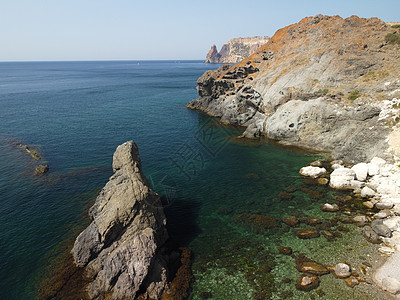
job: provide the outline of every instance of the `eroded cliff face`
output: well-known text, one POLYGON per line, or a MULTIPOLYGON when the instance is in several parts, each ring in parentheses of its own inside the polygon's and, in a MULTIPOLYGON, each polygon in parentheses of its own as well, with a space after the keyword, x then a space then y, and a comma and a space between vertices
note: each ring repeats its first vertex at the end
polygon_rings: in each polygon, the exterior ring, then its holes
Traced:
POLYGON ((230 40, 222 46, 221 50, 222 51, 218 52, 217 48, 214 44, 211 48, 206 57, 206 63, 236 63, 242 60, 252 54, 258 49, 262 46, 269 41, 270 37, 250 37, 248 38, 235 38, 230 40))
POLYGON ((376 18, 365 19, 354 16, 344 19, 338 16, 318 16, 306 18, 297 23, 278 30, 268 43, 259 49, 255 53, 234 66, 225 65, 215 71, 209 71, 199 78, 197 85, 199 98, 190 102, 187 106, 193 109, 198 109, 218 118, 223 122, 247 127, 244 136, 253 138, 263 135, 283 143, 332 153, 333 158, 340 158, 355 162, 371 159, 375 155, 390 157, 386 138, 392 129, 389 123, 393 120, 382 118, 381 112, 382 100, 400 97, 400 56, 399 45, 388 42, 387 34, 400 35, 399 29, 393 28, 376 18))
MULTIPOLYGON (((92 221, 88 227, 77 237, 72 252, 76 266, 84 267, 90 283, 86 290, 90 299, 128 299, 134 299, 140 293, 154 299, 159 299, 162 293, 167 286, 168 268, 171 259, 171 253, 166 254, 162 247, 169 238, 165 227, 165 217, 159 196, 151 190, 148 183, 141 170, 141 163, 137 146, 132 140, 119 146, 116 150, 113 157, 113 174, 98 196, 94 204, 89 211, 89 215, 92 221)), ((175 254, 175 259, 179 259, 179 255, 175 254)))

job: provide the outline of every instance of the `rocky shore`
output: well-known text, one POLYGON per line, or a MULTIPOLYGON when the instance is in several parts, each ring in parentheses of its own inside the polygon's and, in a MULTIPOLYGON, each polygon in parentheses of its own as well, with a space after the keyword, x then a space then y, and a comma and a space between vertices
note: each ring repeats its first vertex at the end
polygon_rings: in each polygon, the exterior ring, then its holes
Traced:
POLYGON ((191 279, 190 264, 190 251, 171 247, 165 225, 166 221, 159 195, 150 188, 147 180, 143 174, 138 149, 133 140, 118 146, 113 157, 113 174, 108 182, 99 194, 94 204, 89 211, 89 215, 92 222, 76 239, 72 251, 75 264, 80 268, 84 268, 85 274, 89 283, 85 288, 87 299, 182 299, 189 287, 191 279))
MULTIPOLYGON (((242 137, 257 138, 264 136, 285 145, 291 145, 330 154, 333 163, 328 170, 317 162, 299 171, 304 176, 311 177, 317 184, 328 185, 333 189, 353 190, 353 196, 348 198, 352 206, 365 207, 366 213, 361 215, 358 210, 344 209, 335 203, 325 203, 320 209, 326 212, 337 212, 348 216, 347 222, 356 224, 362 228, 365 239, 374 244, 380 244, 378 252, 391 257, 374 275, 374 281, 389 293, 387 297, 396 297, 400 292, 400 184, 400 129, 398 125, 400 118, 400 73, 399 44, 391 39, 400 37, 400 27, 387 24, 376 18, 365 19, 354 16, 344 19, 338 16, 318 16, 306 18, 297 23, 278 30, 270 41, 246 59, 233 66, 225 65, 214 71, 208 71, 197 80, 199 98, 188 103, 187 108, 200 110, 219 119, 223 123, 246 127, 242 137)), ((295 286, 301 290, 309 290, 318 286, 318 274, 309 271, 309 264, 316 268, 317 272, 333 272, 336 276, 345 278, 348 286, 352 287, 366 280, 347 264, 331 266, 323 266, 305 257, 298 267, 303 274, 295 286), (337 276, 339 270, 346 270, 346 276, 337 276)), ((295 232, 300 239, 314 238, 320 235, 318 230, 299 231, 295 232)), ((321 232, 327 239, 334 238, 328 229, 321 232)), ((284 220, 290 223, 297 220, 284 220)), ((365 271, 361 265, 361 274, 365 271)))
MULTIPOLYGON (((398 164, 393 164, 387 163, 383 158, 374 157, 369 163, 359 163, 352 166, 347 166, 341 161, 334 161, 331 163, 333 171, 329 175, 329 186, 334 189, 343 189, 352 190, 353 193, 359 206, 364 206, 372 211, 364 215, 353 215, 351 211, 345 212, 350 215, 352 221, 362 228, 363 235, 368 242, 375 244, 379 244, 378 252, 383 256, 388 256, 389 258, 380 268, 374 271, 373 278, 376 284, 394 296, 400 293, 400 188, 400 168, 398 164)), ((300 174, 316 179, 322 176, 327 176, 327 170, 320 166, 315 166, 315 162, 313 166, 308 166, 301 169, 300 174)), ((321 209, 339 210, 339 206, 326 203, 321 209)), ((352 278, 353 283, 358 285, 359 278, 352 278)))
POLYGON ((400 95, 400 74, 399 45, 390 41, 390 35, 400 36, 399 28, 393 28, 377 18, 364 19, 354 16, 344 19, 338 16, 318 16, 306 18, 297 23, 278 30, 272 38, 252 55, 234 66, 225 65, 215 71, 208 71, 197 80, 199 98, 190 102, 188 108, 201 110, 212 116, 220 118, 221 122, 246 127, 243 137, 256 138, 263 135, 280 143, 330 153, 334 159, 341 159, 354 163, 371 160, 376 155, 391 161, 394 155, 399 156, 398 150, 391 141, 393 135, 399 136, 399 130, 395 127, 400 119, 398 105, 392 104, 390 114, 383 115, 385 100, 390 102, 397 101, 400 95))

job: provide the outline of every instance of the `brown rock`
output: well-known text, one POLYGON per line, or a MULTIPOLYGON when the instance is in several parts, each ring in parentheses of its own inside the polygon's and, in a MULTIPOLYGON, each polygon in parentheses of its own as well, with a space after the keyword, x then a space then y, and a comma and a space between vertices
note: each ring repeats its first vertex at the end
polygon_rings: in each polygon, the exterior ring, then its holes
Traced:
POLYGON ((322 221, 316 218, 310 217, 306 217, 308 218, 304 218, 300 220, 301 222, 311 226, 314 226, 322 223, 322 221))
POLYGON ((335 236, 333 233, 327 230, 324 230, 321 232, 328 241, 330 241, 334 240, 335 236))
POLYGON ((302 229, 296 230, 296 234, 298 238, 305 239, 316 238, 320 236, 319 232, 314 228, 309 228, 305 229, 302 229))
POLYGON ((279 194, 279 198, 283 200, 289 200, 293 198, 294 196, 292 194, 285 192, 280 192, 279 194))
POLYGON ((279 246, 278 249, 279 253, 282 254, 287 255, 291 255, 292 253, 292 248, 288 247, 279 246))
POLYGON ((42 175, 48 172, 49 170, 49 166, 46 164, 40 164, 40 165, 36 167, 34 175, 38 176, 42 175))
POLYGON ((291 227, 295 227, 299 224, 299 220, 295 217, 284 217, 286 218, 282 218, 281 221, 287 225, 291 227))
POLYGON ((344 280, 347 285, 352 288, 357 285, 359 284, 359 282, 356 278, 350 277, 349 278, 345 278, 344 280))
POLYGON ((303 291, 309 291, 318 287, 320 282, 318 277, 314 275, 303 274, 296 283, 296 289, 303 291))
POLYGON ((326 178, 317 178, 316 180, 319 185, 327 185, 329 182, 330 181, 326 178))
POLYGON ((319 263, 315 262, 311 261, 313 262, 304 262, 300 267, 300 271, 305 273, 309 273, 315 275, 321 275, 328 274, 329 272, 329 270, 323 265, 319 263))

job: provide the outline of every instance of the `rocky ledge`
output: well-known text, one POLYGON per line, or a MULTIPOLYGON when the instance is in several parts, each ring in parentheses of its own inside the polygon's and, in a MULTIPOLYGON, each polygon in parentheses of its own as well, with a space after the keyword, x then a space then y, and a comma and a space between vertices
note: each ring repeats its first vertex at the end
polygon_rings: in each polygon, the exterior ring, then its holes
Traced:
MULTIPOLYGON (((375 156, 371 161, 364 163, 359 163, 352 166, 345 166, 342 161, 334 161, 331 163, 333 171, 329 177, 329 187, 336 189, 347 189, 353 191, 355 199, 359 206, 364 206, 370 210, 367 215, 356 215, 352 216, 352 221, 362 227, 363 236, 370 242, 374 244, 379 244, 378 251, 384 256, 390 257, 374 274, 374 281, 385 290, 400 297, 400 187, 400 168, 398 164, 392 164, 388 163, 383 159, 375 156)), ((309 166, 301 169, 300 173, 304 176, 315 178, 322 176, 327 176, 325 168, 314 166, 309 166)), ((333 207, 333 205, 326 203, 321 209, 333 207)), ((351 215, 351 211, 346 213, 351 215)))
MULTIPOLYGON (((132 140, 117 147, 113 157, 113 174, 98 196, 94 204, 88 212, 92 222, 76 239, 72 252, 75 263, 78 267, 84 268, 90 282, 86 289, 89 299, 134 299, 141 297, 140 299, 171 299, 169 295, 174 292, 169 283, 175 275, 184 272, 178 270, 181 258, 179 251, 171 251, 167 245, 168 236, 165 225, 166 221, 159 195, 150 188, 147 180, 142 172, 141 163, 137 146, 132 140), (169 266, 176 266, 175 270, 169 266)), ((187 270, 185 276, 191 280, 187 270)), ((173 299, 182 299, 177 296, 173 299)))
POLYGON ((319 151, 331 153, 334 159, 342 159, 355 163, 369 160, 378 155, 390 160, 395 155, 399 156, 400 142, 392 143, 390 137, 394 134, 399 142, 400 130, 396 127, 400 119, 400 105, 394 103, 400 98, 400 66, 399 51, 400 29, 392 27, 377 18, 366 19, 355 16, 344 19, 338 16, 318 16, 308 17, 297 23, 278 30, 272 38, 252 55, 233 66, 225 65, 214 71, 208 71, 197 80, 197 87, 199 98, 190 102, 188 108, 201 110, 212 116, 219 117, 221 122, 247 127, 243 136, 253 138, 264 136, 278 141, 283 144, 298 146, 319 151), (386 114, 382 111, 387 105, 391 112, 386 114))

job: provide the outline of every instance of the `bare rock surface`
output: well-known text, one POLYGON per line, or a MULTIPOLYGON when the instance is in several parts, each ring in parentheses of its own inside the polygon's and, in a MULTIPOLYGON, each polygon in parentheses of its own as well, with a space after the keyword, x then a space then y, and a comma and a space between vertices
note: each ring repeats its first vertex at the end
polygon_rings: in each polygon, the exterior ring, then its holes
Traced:
POLYGON ((168 237, 165 227, 166 222, 159 196, 151 190, 148 183, 141 170, 141 163, 137 146, 132 140, 119 146, 114 153, 113 162, 113 169, 114 173, 99 194, 94 204, 89 211, 89 215, 92 222, 76 239, 72 252, 76 265, 80 267, 85 267, 88 275, 92 280, 87 289, 90 299, 102 299, 107 295, 112 299, 133 299, 139 290, 145 290, 155 298, 160 297, 162 291, 166 284, 167 269, 165 259, 161 254, 160 248, 166 241, 168 237), (153 278, 152 282, 146 282, 149 278, 153 278))
POLYGON ((252 54, 258 49, 262 46, 269 41, 270 37, 249 37, 247 38, 235 38, 230 40, 222 46, 221 51, 218 52, 217 47, 213 45, 207 55, 205 63, 236 63, 246 58, 252 54))
MULTIPOLYGON (((293 145, 330 153, 334 159, 343 159, 348 162, 356 163, 366 161, 378 155, 390 160, 392 156, 389 150, 388 138, 399 114, 392 104, 385 104, 383 99, 393 99, 400 96, 400 63, 397 46, 386 42, 387 33, 400 35, 400 29, 393 29, 381 20, 374 18, 365 19, 354 16, 344 19, 338 16, 318 16, 305 18, 299 22, 278 30, 270 40, 253 54, 233 66, 223 67, 215 71, 207 71, 197 82, 199 98, 190 102, 187 107, 201 110, 213 116, 221 118, 221 122, 247 127, 243 136, 254 138, 263 135, 287 145, 293 145)), ((368 172, 372 177, 378 166, 374 164, 368 172)), ((365 170, 359 172, 360 179, 365 178, 365 170)), ((391 150, 396 148, 391 141, 391 150)))

